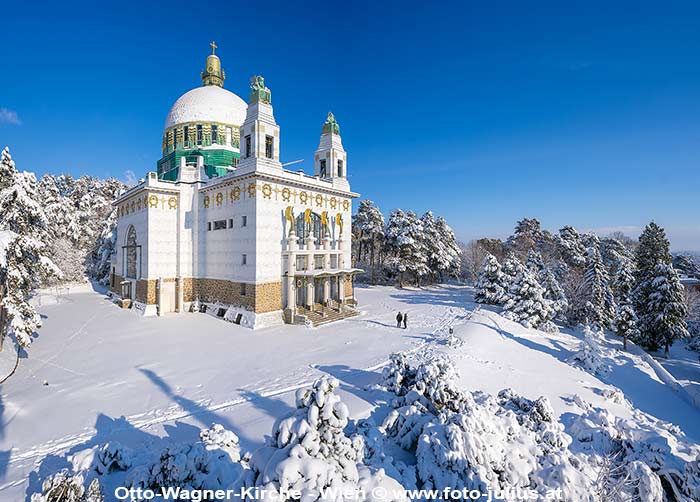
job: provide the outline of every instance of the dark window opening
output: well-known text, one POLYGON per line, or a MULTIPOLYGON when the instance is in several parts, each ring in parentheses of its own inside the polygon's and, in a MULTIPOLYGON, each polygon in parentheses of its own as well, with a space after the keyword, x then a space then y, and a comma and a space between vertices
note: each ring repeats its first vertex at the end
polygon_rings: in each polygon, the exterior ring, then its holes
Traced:
POLYGON ((337 165, 338 171, 338 175, 339 177, 343 177, 343 168, 344 170, 343 160, 338 160, 337 165))
POLYGON ((189 126, 184 126, 184 136, 183 143, 186 145, 190 144, 189 143, 189 126))
POLYGON ((251 156, 251 136, 246 134, 245 139, 245 157, 247 158, 251 156))
POLYGON ((203 137, 202 132, 202 125, 200 124, 199 123, 196 127, 197 139, 197 144, 200 145, 202 144, 203 137))
POLYGON ((327 177, 327 172, 326 161, 327 160, 323 159, 321 160, 320 161, 320 177, 327 177))
POLYGON ((246 227, 247 225, 247 217, 248 216, 244 215, 242 217, 242 227, 246 227))
POLYGON ((245 283, 241 283, 240 293, 242 297, 246 295, 246 285, 245 283))
POLYGON ((265 139, 265 147, 266 157, 270 159, 274 158, 273 157, 273 149, 274 139, 273 137, 268 135, 265 139))
POLYGON ((219 230, 227 228, 226 227, 226 220, 218 220, 214 221, 213 229, 215 230, 219 230))
POLYGON ((218 143, 218 126, 216 125, 212 125, 212 143, 218 143))

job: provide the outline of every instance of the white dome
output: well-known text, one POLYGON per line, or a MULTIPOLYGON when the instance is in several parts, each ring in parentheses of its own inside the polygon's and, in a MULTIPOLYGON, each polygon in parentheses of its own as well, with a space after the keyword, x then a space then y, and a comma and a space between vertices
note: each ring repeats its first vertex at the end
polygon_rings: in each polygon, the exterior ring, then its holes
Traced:
POLYGON ((173 126, 189 122, 217 122, 239 126, 244 122, 247 108, 245 101, 230 91, 214 85, 209 85, 192 89, 180 97, 171 108, 166 119, 165 128, 167 129, 173 126))

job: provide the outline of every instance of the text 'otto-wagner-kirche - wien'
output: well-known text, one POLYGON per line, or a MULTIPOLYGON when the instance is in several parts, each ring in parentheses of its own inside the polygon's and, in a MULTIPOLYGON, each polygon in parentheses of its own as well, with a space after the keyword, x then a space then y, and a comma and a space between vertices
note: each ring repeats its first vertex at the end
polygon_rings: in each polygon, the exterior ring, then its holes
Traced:
POLYGON ((270 91, 262 77, 252 77, 248 104, 224 87, 225 74, 213 45, 201 75, 202 85, 184 94, 173 105, 166 118, 162 141, 162 157, 157 164, 157 172, 149 172, 145 179, 119 197, 114 203, 118 210, 117 243, 112 262, 111 290, 126 305, 130 305, 149 315, 188 311, 194 302, 206 304, 230 320, 251 328, 284 322, 311 322, 315 324, 356 314, 352 278, 358 270, 351 267, 351 201, 359 195, 351 191, 347 178, 347 156, 342 144, 339 126, 331 112, 323 125, 319 144, 314 154, 314 176, 285 169, 280 161, 280 128, 274 117, 270 91))

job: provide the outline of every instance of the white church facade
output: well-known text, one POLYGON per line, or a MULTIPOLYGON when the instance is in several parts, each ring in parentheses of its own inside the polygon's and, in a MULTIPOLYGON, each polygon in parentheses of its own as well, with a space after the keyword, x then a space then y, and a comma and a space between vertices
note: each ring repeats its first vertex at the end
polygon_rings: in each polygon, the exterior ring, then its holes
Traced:
POLYGON ((353 277, 359 271, 351 267, 351 204, 358 194, 351 191, 347 178, 347 159, 336 120, 329 112, 314 157, 314 175, 285 169, 280 160, 280 127, 275 121, 270 93, 262 77, 253 77, 248 103, 223 88, 225 76, 213 46, 202 75, 202 85, 181 96, 169 112, 163 137, 163 155, 156 170, 113 202, 118 212, 116 251, 112 259, 111 290, 123 304, 150 315, 189 311, 193 303, 202 304, 231 321, 252 328, 285 322, 318 324, 356 314, 353 277))

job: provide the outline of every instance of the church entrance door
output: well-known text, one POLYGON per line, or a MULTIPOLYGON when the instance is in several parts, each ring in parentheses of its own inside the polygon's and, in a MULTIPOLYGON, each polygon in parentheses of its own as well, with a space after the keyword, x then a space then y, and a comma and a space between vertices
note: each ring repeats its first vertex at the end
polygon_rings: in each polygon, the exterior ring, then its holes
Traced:
POLYGON ((176 283, 173 281, 167 282, 163 281, 161 285, 161 289, 160 292, 161 296, 160 311, 161 314, 175 311, 176 301, 176 283))
POLYGON ((298 279, 295 286, 296 298, 296 305, 299 307, 306 307, 306 288, 303 283, 302 279, 298 279))

